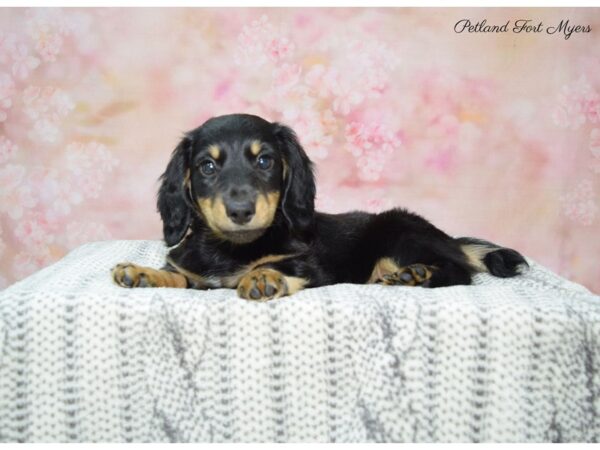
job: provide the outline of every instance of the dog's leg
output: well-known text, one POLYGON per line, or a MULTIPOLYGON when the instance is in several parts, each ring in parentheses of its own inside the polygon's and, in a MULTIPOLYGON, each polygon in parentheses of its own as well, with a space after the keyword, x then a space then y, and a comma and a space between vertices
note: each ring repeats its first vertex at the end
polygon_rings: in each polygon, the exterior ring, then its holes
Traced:
POLYGON ((242 298, 258 301, 265 301, 296 293, 300 290, 307 284, 307 280, 303 278, 286 275, 279 271, 268 267, 260 267, 249 272, 241 278, 237 288, 238 295, 242 298))
POLYGON ((138 287, 161 287, 184 288, 188 287, 188 281, 186 277, 179 273, 163 269, 158 270, 129 263, 122 263, 115 266, 112 270, 112 275, 114 282, 120 286, 129 288, 138 287))
POLYGON ((427 287, 433 275, 438 267, 418 263, 402 266, 398 264, 391 258, 386 257, 378 260, 374 267, 371 275, 367 283, 373 283, 389 285, 420 286, 427 287))
POLYGON ((317 263, 306 255, 293 255, 287 256, 275 255, 263 258, 256 264, 251 264, 246 273, 242 275, 238 283, 237 291, 239 296, 248 300, 265 301, 293 294, 304 288, 325 284, 321 281, 322 274, 317 263))
POLYGON ((419 286, 431 288, 458 285, 467 285, 471 284, 471 268, 465 263, 461 263, 450 259, 444 260, 441 258, 434 264, 430 264, 414 263, 401 265, 391 258, 387 257, 378 260, 367 283, 376 283, 388 285, 419 286))
POLYGON ((519 274, 528 267, 528 263, 522 255, 513 249, 502 247, 488 241, 475 238, 464 237, 462 238, 457 238, 456 241, 468 259, 470 265, 478 271, 487 272, 497 277, 505 278, 509 277, 513 277, 519 274))

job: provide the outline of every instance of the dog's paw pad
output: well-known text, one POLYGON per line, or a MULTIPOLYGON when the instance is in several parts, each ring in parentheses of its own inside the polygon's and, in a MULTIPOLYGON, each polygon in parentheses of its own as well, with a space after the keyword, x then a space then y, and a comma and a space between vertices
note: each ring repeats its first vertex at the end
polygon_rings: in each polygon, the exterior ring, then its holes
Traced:
POLYGON ((381 279, 381 284, 392 285, 415 286, 422 286, 426 287, 429 283, 430 278, 432 277, 434 268, 423 264, 412 264, 412 265, 401 267, 398 271, 383 275, 381 279))
POLYGON ((124 263, 118 264, 112 269, 112 275, 114 282, 120 286, 128 288, 139 287, 152 287, 153 284, 148 276, 145 272, 143 267, 128 263, 124 263))
POLYGON ((240 297, 245 299, 257 301, 265 301, 287 295, 287 285, 285 278, 281 272, 271 269, 264 268, 260 269, 256 269, 244 275, 238 284, 237 292, 240 297))

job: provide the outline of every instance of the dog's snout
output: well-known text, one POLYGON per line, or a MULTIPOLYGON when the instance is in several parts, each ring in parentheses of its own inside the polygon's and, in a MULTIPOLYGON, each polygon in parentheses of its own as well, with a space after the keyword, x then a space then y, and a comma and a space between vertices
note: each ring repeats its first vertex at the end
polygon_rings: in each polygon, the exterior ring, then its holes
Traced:
POLYGON ((253 201, 244 200, 240 201, 233 200, 226 203, 226 212, 229 218, 235 223, 239 225, 243 225, 247 223, 251 220, 255 213, 255 205, 253 201))
POLYGON ((250 192, 250 188, 245 186, 233 186, 229 191, 228 195, 232 200, 236 200, 240 201, 249 196, 250 192))

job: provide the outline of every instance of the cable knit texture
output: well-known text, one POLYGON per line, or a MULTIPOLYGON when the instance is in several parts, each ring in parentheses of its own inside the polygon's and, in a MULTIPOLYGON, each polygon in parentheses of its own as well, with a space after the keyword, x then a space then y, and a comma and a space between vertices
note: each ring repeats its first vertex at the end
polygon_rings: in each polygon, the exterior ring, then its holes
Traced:
POLYGON ((234 290, 123 289, 112 284, 110 269, 117 262, 128 261, 159 268, 167 251, 161 241, 110 241, 83 245, 53 265, 0 292, 0 441, 178 441, 270 441, 351 441, 599 441, 600 431, 600 298, 579 285, 566 281, 534 262, 525 276, 506 280, 478 274, 474 286, 431 289, 381 286, 339 285, 304 290, 294 296, 261 304, 238 299, 234 290))

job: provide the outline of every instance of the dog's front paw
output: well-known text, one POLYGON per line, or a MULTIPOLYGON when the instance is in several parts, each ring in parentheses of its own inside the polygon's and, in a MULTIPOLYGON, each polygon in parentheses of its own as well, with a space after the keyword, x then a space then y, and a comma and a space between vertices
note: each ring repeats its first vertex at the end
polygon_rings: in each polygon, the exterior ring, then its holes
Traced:
POLYGON ((245 299, 257 301, 265 301, 288 295, 288 285, 286 281, 286 277, 280 272, 276 270, 267 268, 260 268, 251 271, 242 277, 238 284, 237 291, 239 296, 245 299))
POLYGON ((112 270, 112 275, 114 282, 120 286, 128 288, 139 287, 154 287, 154 284, 150 275, 146 270, 147 268, 128 263, 122 263, 116 265, 112 270))

